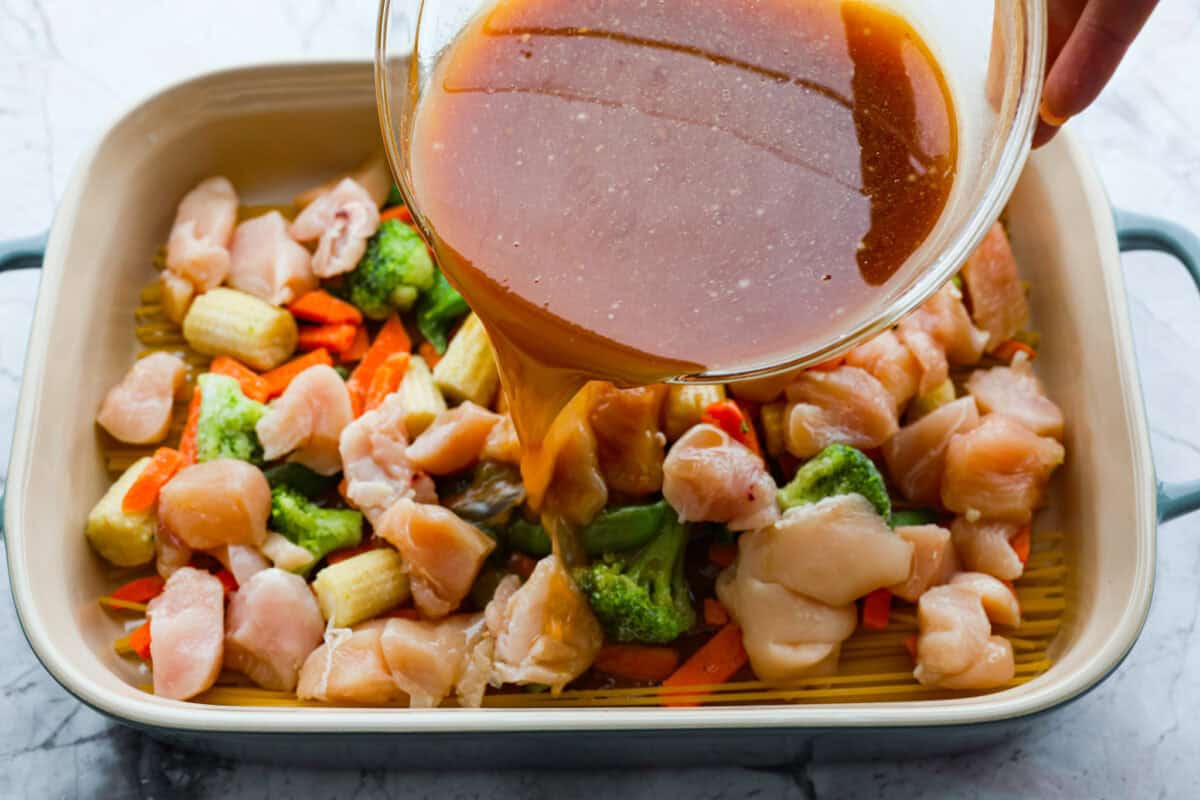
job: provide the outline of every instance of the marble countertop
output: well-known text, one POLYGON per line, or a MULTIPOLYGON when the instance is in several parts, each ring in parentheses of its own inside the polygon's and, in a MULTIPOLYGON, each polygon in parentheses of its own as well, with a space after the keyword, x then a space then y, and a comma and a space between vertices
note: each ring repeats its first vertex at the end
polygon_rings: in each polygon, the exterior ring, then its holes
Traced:
MULTIPOLYGON (((1196 627, 1200 606, 1200 514, 1162 527, 1154 605, 1140 643, 1119 671, 1094 692, 1004 745, 968 755, 893 763, 811 765, 776 771, 729 769, 520 773, 320 772, 214 760, 176 751, 107 721, 63 692, 40 667, 23 638, 10 601, 8 581, 0 579, 0 797, 226 797, 304 796, 345 798, 639 796, 900 798, 917 795, 1048 798, 1194 796, 1200 779, 1200 636, 1196 627)), ((212 0, 206 3, 106 0, 85 4, 63 0, 5 0, 0 3, 0 241, 44 231, 78 155, 122 108, 157 87, 214 68, 270 59, 365 58, 372 50, 375 4, 369 0, 212 0)), ((1200 70, 1200 5, 1194 0, 1164 0, 1101 103, 1072 125, 1094 154, 1112 199, 1121 206, 1174 219, 1200 230, 1200 83, 1191 78, 1200 70)), ((1159 474, 1167 480, 1200 476, 1200 416, 1193 405, 1200 394, 1200 303, 1180 267, 1164 256, 1138 255, 1124 259, 1134 325, 1159 474)), ((0 487, 5 474, 27 334, 37 287, 36 272, 0 276, 0 487)))

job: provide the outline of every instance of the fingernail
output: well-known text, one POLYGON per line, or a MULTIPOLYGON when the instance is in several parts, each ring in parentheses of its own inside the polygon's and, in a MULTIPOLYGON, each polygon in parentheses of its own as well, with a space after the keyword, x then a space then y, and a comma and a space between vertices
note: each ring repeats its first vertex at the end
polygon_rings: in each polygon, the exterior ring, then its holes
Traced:
POLYGON ((1049 108, 1046 98, 1044 96, 1039 105, 1039 116, 1045 123, 1053 127, 1061 127, 1069 121, 1070 117, 1058 115, 1049 108))

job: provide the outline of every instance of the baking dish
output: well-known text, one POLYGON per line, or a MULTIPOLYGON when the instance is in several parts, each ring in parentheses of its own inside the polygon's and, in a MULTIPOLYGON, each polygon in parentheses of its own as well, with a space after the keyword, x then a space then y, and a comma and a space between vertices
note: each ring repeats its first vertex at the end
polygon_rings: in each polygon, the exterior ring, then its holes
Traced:
MULTIPOLYGON (((198 180, 218 171, 231 177, 250 204, 285 197, 356 162, 376 145, 378 130, 369 63, 336 63, 253 67, 216 73, 165 90, 123 116, 83 158, 66 192, 49 237, 20 400, 5 511, 10 578, 19 618, 38 659, 70 693, 105 714, 172 742, 230 756, 284 759, 310 764, 535 765, 672 763, 692 761, 772 764, 812 758, 875 757, 964 749, 989 743, 1089 690, 1111 672, 1134 644, 1148 611, 1153 582, 1156 522, 1200 507, 1200 484, 1156 489, 1127 316, 1113 213, 1083 151, 1068 135, 1032 157, 1013 198, 1009 215, 1014 246, 1033 286, 1034 313, 1043 336, 1040 372, 1067 416, 1068 462, 1055 482, 1050 507, 1037 527, 1068 530, 1072 562, 1071 613, 1054 647, 1055 666, 1033 681, 1004 692, 960 699, 884 704, 785 705, 719 708, 405 710, 309 708, 224 708, 166 701, 141 692, 135 668, 111 652, 118 626, 93 602, 107 584, 81 533, 82 519, 108 484, 93 425, 93 409, 136 352, 130 325, 139 289, 152 274, 149 257, 168 233, 176 199, 198 180)), ((1175 251, 1200 283, 1200 239, 1145 218, 1118 216, 1124 246, 1175 251)), ((9 247, 6 268, 31 264, 38 242, 9 247)))

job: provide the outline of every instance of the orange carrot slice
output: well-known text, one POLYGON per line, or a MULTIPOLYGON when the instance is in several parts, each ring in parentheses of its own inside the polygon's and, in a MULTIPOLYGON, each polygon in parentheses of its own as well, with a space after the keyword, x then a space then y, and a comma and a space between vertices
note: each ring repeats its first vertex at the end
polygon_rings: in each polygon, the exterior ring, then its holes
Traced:
POLYGON ((387 320, 347 382, 347 386, 355 402, 356 414, 360 414, 374 373, 391 355, 402 352, 411 353, 411 340, 399 317, 393 313, 387 320))
POLYGON ((396 220, 405 223, 411 223, 413 218, 407 206, 401 205, 387 209, 380 214, 380 224, 389 220, 396 220))
MULTIPOLYGON (((730 622, 720 630, 662 683, 664 688, 678 689, 693 686, 702 686, 720 684, 727 681, 748 663, 748 656, 743 646, 740 627, 736 623, 730 622)), ((697 693, 690 694, 663 694, 663 704, 671 706, 690 706, 698 704, 697 693)))
POLYGON ((201 392, 198 387, 193 390, 193 395, 189 405, 185 426, 178 449, 181 459, 180 468, 191 465, 196 463, 197 455, 197 444, 196 439, 201 403, 201 392))
POLYGON ((274 397, 283 393, 294 378, 312 366, 319 365, 333 366, 333 361, 329 352, 324 349, 318 349, 303 356, 286 363, 266 373, 262 377, 266 381, 268 389, 268 397, 274 397))
POLYGON ((1024 526, 1017 531, 1010 540, 1010 545, 1013 549, 1021 563, 1025 565, 1029 559, 1031 548, 1031 530, 1029 526, 1024 526))
POLYGON ((140 603, 146 603, 163 592, 165 581, 159 576, 155 575, 135 579, 123 585, 113 592, 110 597, 127 602, 140 603))
POLYGON ((419 354, 425 361, 429 369, 433 369, 441 359, 442 357, 431 342, 426 341, 421 343, 418 349, 419 354))
POLYGON ((602 646, 592 665, 597 670, 614 676, 636 681, 646 681, 661 682, 670 676, 678 667, 679 657, 676 651, 669 647, 623 644, 602 646))
POLYGON ((363 412, 371 411, 381 405, 387 397, 398 389, 407 370, 410 360, 410 353, 395 353, 388 358, 374 373, 363 404, 363 412))
POLYGON ((865 628, 880 630, 885 629, 888 624, 892 599, 892 594, 886 587, 870 592, 864 600, 862 615, 862 623, 865 628))
POLYGON ((339 361, 343 363, 358 362, 364 357, 370 346, 370 340, 369 335, 365 327, 360 326, 357 331, 354 341, 349 349, 340 354, 339 361))
POLYGON ((337 298, 323 290, 315 290, 302 295, 287 307, 294 317, 302 321, 324 324, 351 324, 358 326, 364 321, 361 312, 353 305, 337 298))
POLYGON ((243 393, 247 398, 260 402, 265 402, 269 396, 269 388, 267 382, 259 375, 235 359, 225 356, 219 356, 212 361, 209 368, 209 372, 226 376, 232 378, 238 382, 243 393))
POLYGON ((131 486, 122 500, 122 511, 126 513, 136 513, 146 511, 153 507, 158 497, 160 489, 173 477, 183 464, 183 458, 179 451, 169 448, 158 448, 152 457, 150 462, 131 486))
POLYGON ((151 656, 150 651, 151 640, 150 623, 151 622, 147 621, 130 633, 127 639, 130 648, 143 660, 149 661, 151 656))
POLYGON ((712 626, 719 627, 724 625, 729 622, 729 617, 728 613, 721 603, 714 598, 706 597, 703 602, 703 618, 705 623, 712 626))
POLYGON ((761 451, 754 428, 738 404, 730 400, 723 400, 711 404, 702 412, 701 421, 719 428, 724 431, 731 437, 757 454, 761 456, 761 451))
POLYGON ((357 326, 350 324, 333 324, 327 325, 300 327, 297 343, 298 349, 306 351, 325 349, 336 354, 340 354, 350 349, 354 342, 357 332, 357 326))

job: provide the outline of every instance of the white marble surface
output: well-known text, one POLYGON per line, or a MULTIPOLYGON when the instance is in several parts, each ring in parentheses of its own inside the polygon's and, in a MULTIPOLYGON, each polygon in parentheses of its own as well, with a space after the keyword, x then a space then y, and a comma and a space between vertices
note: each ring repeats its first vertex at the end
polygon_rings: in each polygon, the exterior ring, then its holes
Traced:
MULTIPOLYGON (((1167 525, 1161 531, 1158 581, 1153 609, 1143 637, 1126 664, 1102 687, 1021 737, 987 752, 901 763, 817 765, 773 772, 719 769, 679 772, 408 774, 379 772, 321 773, 203 759, 163 747, 140 735, 110 724, 65 694, 38 665, 18 629, 6 579, 0 585, 0 797, 299 797, 555 797, 559 796, 852 797, 1195 797, 1200 790, 1200 638, 1195 627, 1200 604, 1200 515, 1167 525)), ((79 152, 122 108, 156 87, 206 70, 255 60, 367 56, 371 52, 375 4, 369 0, 212 0, 202 3, 117 0, 0 0, 0 240, 44 230, 79 152)), ((1200 1, 1165 0, 1102 102, 1074 126, 1093 151, 1113 200, 1125 207, 1169 217, 1200 230, 1200 48, 1200 1)), ((1200 476, 1200 377, 1200 303, 1179 266, 1160 256, 1135 256, 1125 259, 1134 323, 1160 476, 1170 479, 1200 476)), ((18 385, 37 277, 26 272, 0 277, 0 484, 6 469, 18 385)))

